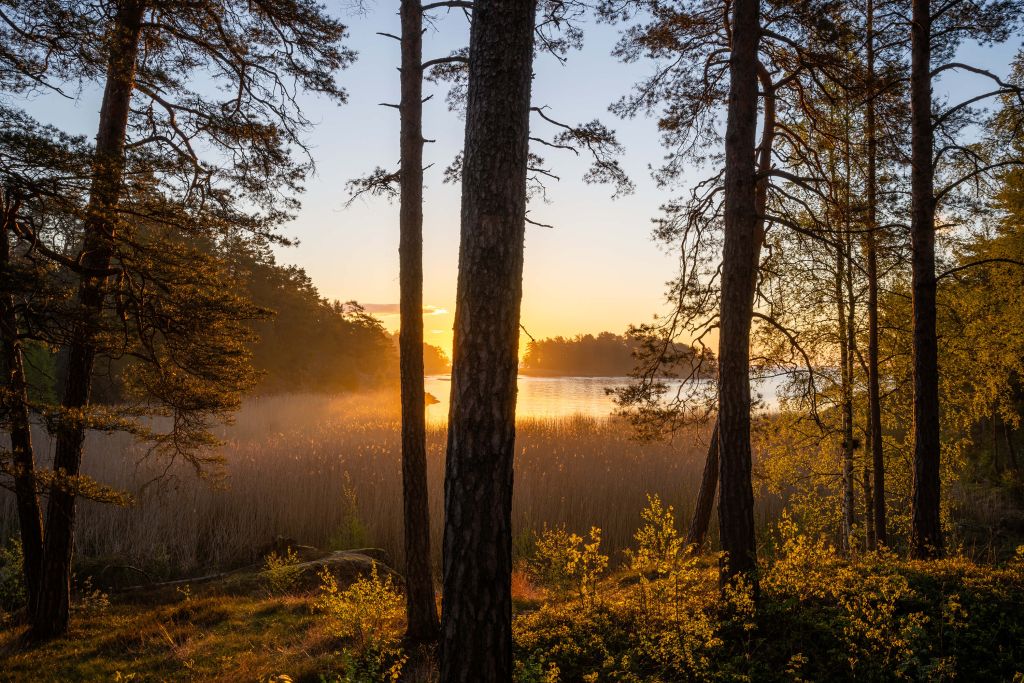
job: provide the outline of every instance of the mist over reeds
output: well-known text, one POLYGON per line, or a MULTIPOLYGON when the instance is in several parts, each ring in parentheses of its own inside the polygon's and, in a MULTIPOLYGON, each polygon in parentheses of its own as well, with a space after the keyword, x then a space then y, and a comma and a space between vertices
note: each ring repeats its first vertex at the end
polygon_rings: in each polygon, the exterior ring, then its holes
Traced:
MULTIPOLYGON (((123 435, 89 434, 84 468, 87 475, 131 493, 136 503, 124 508, 81 500, 75 549, 82 560, 128 564, 162 576, 185 575, 247 563, 278 536, 322 548, 382 546, 401 564, 402 546, 399 420, 394 398, 383 393, 334 397, 319 395, 284 395, 248 400, 233 425, 222 429, 224 470, 200 480, 190 465, 158 459, 123 435)), ((700 481, 706 446, 706 433, 697 429, 678 434, 671 442, 641 442, 633 439, 627 426, 616 420, 578 417, 520 419, 517 438, 513 532, 518 551, 528 547, 530 532, 559 524, 580 533, 595 524, 604 530, 606 547, 614 554, 629 545, 648 494, 657 494, 686 521, 700 481)), ((445 425, 433 420, 427 432, 433 552, 438 563, 442 526, 445 425)), ((13 495, 4 491, 0 495, 0 518, 7 527, 16 524, 13 495)), ((44 467, 53 452, 44 434, 37 436, 44 467)))

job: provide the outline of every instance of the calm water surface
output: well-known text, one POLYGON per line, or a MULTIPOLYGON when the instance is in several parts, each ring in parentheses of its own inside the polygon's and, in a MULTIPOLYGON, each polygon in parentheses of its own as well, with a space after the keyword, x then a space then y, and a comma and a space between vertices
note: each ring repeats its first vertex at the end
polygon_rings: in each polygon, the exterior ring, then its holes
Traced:
MULTIPOLYGON (((608 417, 615 408, 612 398, 606 394, 606 389, 623 386, 629 382, 628 377, 536 377, 519 375, 518 380, 517 417, 562 417, 580 414, 595 417, 608 417)), ((432 375, 425 378, 425 390, 440 402, 427 407, 427 419, 445 421, 448 415, 450 386, 450 375, 432 375)))
MULTIPOLYGON (((607 389, 625 386, 631 381, 629 377, 541 377, 518 375, 517 418, 546 418, 579 415, 602 418, 607 417, 615 410, 614 398, 606 393, 607 389)), ((432 421, 447 421, 449 407, 450 375, 430 375, 425 378, 425 390, 440 402, 427 407, 427 420, 432 421)), ((770 408, 776 403, 775 394, 783 382, 779 380, 770 380, 757 389, 770 408)))

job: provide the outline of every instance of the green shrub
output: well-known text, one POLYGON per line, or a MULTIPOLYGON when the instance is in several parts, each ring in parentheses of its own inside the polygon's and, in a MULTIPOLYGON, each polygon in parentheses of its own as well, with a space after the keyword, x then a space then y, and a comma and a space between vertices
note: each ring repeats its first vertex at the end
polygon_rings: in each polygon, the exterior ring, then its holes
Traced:
POLYGON ((636 548, 627 551, 633 569, 642 572, 653 572, 660 576, 666 576, 674 570, 682 559, 684 554, 684 539, 680 537, 675 525, 674 511, 672 506, 663 506, 659 496, 647 494, 648 505, 641 513, 641 519, 645 524, 633 534, 636 548))
POLYGON ((82 582, 75 581, 75 599, 71 607, 77 611, 86 614, 93 615, 105 612, 110 608, 110 602, 109 595, 99 588, 94 586, 92 582, 92 578, 87 576, 82 582))
MULTIPOLYGON (((587 681, 656 682, 748 680, 757 681, 1023 680, 1024 640, 1024 550, 1003 566, 979 565, 961 556, 926 562, 905 561, 888 551, 850 556, 841 555, 822 535, 807 536, 787 517, 780 523, 772 557, 760 567, 760 593, 756 600, 751 585, 741 582, 720 588, 715 564, 679 551, 672 512, 651 497, 627 568, 603 590, 601 603, 581 609, 574 598, 552 592, 539 609, 518 615, 514 622, 517 683, 587 681)), ((547 530, 538 538, 534 571, 568 579, 568 558, 581 549, 582 539, 562 530, 547 530)))
POLYGON ((370 642, 388 642, 395 637, 394 623, 402 619, 404 602, 390 575, 380 578, 377 564, 373 563, 370 576, 359 578, 344 590, 340 589, 334 575, 325 567, 320 574, 321 582, 320 594, 314 604, 325 613, 335 622, 340 637, 354 639, 357 644, 364 645, 370 642))
POLYGON ((320 574, 322 585, 314 605, 328 616, 337 635, 348 642, 345 650, 340 653, 340 672, 323 679, 331 682, 398 681, 407 658, 400 646, 400 629, 404 614, 404 601, 389 574, 382 579, 374 562, 370 576, 358 579, 346 589, 341 590, 334 575, 326 567, 320 574))
POLYGON ((5 546, 0 546, 0 617, 20 609, 25 604, 26 598, 23 569, 23 554, 20 539, 12 537, 5 546))
POLYGON ((548 529, 546 526, 536 540, 533 556, 527 563, 527 569, 532 579, 545 587, 559 591, 574 589, 582 604, 593 604, 597 599, 598 582, 607 569, 609 557, 600 553, 601 529, 592 526, 589 535, 589 542, 562 527, 548 529))
POLYGON ((358 496, 349 474, 345 471, 341 505, 342 520, 341 524, 328 539, 328 547, 334 550, 348 550, 356 548, 366 548, 369 544, 369 532, 359 513, 358 496))
POLYGON ((294 587, 301 573, 300 560, 296 552, 290 547, 286 549, 284 556, 272 551, 266 558, 262 576, 272 594, 284 594, 290 592, 294 587))

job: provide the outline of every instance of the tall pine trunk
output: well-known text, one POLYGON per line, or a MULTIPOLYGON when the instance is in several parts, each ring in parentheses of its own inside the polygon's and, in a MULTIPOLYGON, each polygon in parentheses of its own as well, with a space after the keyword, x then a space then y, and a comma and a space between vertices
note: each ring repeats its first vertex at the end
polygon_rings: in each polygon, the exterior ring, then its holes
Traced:
MULTIPOLYGON (((846 268, 847 332, 847 383, 846 404, 844 408, 846 427, 845 437, 847 444, 844 453, 849 464, 849 488, 848 497, 851 511, 850 520, 851 530, 858 524, 855 492, 856 484, 855 458, 858 441, 855 435, 855 407, 854 403, 856 370, 856 361, 858 354, 856 328, 856 305, 854 288, 853 249, 853 241, 849 234, 850 227, 848 222, 848 232, 845 238, 846 254, 846 268)), ((865 502, 870 498, 870 493, 864 490, 865 502)), ((865 526, 869 529, 874 525, 868 521, 865 526)), ((848 217, 850 208, 848 201, 847 205, 848 217)), ((871 486, 866 481, 864 486, 871 486)))
POLYGON ((422 194, 423 190, 422 77, 422 11, 420 0, 402 0, 400 10, 402 30, 401 47, 400 156, 400 309, 401 323, 399 339, 402 424, 402 459, 407 615, 407 639, 412 642, 428 642, 436 640, 439 629, 431 564, 426 452, 423 337, 422 194))
POLYGON ((119 5, 113 18, 110 33, 106 83, 100 112, 90 197, 85 219, 80 259, 83 269, 78 291, 79 318, 73 326, 62 404, 65 415, 56 430, 54 469, 57 476, 49 496, 39 599, 32 616, 32 635, 37 638, 48 638, 66 633, 69 619, 70 585, 76 503, 75 478, 79 475, 86 429, 81 417, 89 404, 96 353, 95 335, 102 312, 108 270, 113 253, 113 241, 116 228, 115 213, 122 194, 126 136, 144 7, 141 2, 126 0, 119 5))
POLYGON ((914 475, 912 507, 911 552, 916 559, 941 555, 943 547, 940 516, 940 444, 936 312, 935 243, 934 217, 935 213, 932 110, 931 101, 931 29, 930 0, 913 0, 911 35, 911 172, 912 212, 911 216, 914 374, 914 475))
MULTIPOLYGON (((14 296, 9 290, 0 293, 0 343, 4 376, 3 393, 0 397, 5 420, 9 428, 15 496, 23 554, 23 574, 29 614, 37 603, 43 551, 43 535, 41 511, 36 486, 34 453, 31 435, 28 388, 14 296)), ((0 240, 0 274, 5 282, 11 282, 9 275, 11 264, 11 236, 13 229, 13 221, 17 220, 17 201, 12 197, 6 197, 0 240)))
POLYGON ((536 4, 534 0, 505 0, 475 5, 469 51, 469 74, 463 170, 461 232, 446 473, 441 666, 441 683, 512 680, 511 593, 512 547, 511 520, 519 332, 522 283, 533 35, 536 4))
POLYGON ((851 126, 850 113, 847 107, 844 119, 844 184, 843 219, 844 231, 840 241, 842 252, 840 259, 842 275, 841 281, 842 289, 839 294, 840 301, 845 300, 845 321, 840 321, 843 344, 843 374, 842 405, 843 423, 843 474, 845 515, 844 519, 846 550, 851 553, 854 549, 853 531, 857 523, 856 512, 855 484, 854 393, 855 362, 856 356, 856 320, 851 225, 852 214, 851 199, 851 126))
MULTIPOLYGON (((775 135, 775 87, 767 70, 758 62, 756 71, 764 93, 764 121, 761 141, 757 149, 757 167, 758 177, 755 193, 755 213, 757 217, 755 225, 756 247, 752 253, 755 277, 750 280, 749 298, 752 305, 756 292, 756 271, 760 256, 760 249, 764 236, 764 217, 766 213, 769 181, 767 175, 771 168, 772 151, 775 135)), ((716 418, 706 458, 700 489, 686 539, 686 545, 697 553, 706 539, 719 479, 720 465, 719 422, 716 418)))
POLYGON ((870 453, 872 478, 871 513, 873 517, 873 537, 869 538, 869 549, 887 545, 884 454, 883 448, 879 369, 878 267, 877 258, 878 246, 877 199, 877 155, 875 46, 874 17, 874 0, 867 0, 867 35, 866 39, 868 91, 865 121, 867 144, 867 166, 866 189, 867 211, 867 230, 865 238, 867 290, 868 343, 867 356, 868 374, 868 448, 870 453))
POLYGON ((719 514, 721 542, 724 553, 721 570, 723 581, 742 574, 755 579, 756 556, 751 475, 749 344, 760 240, 758 235, 757 178, 755 171, 755 142, 758 106, 758 88, 759 0, 735 0, 733 7, 732 48, 730 59, 730 88, 725 146, 724 231, 721 290, 719 357, 719 445, 720 483, 719 514))
POLYGON ((837 308, 841 372, 840 382, 842 426, 841 430, 842 440, 841 446, 842 450, 841 466, 842 472, 842 533, 843 549, 847 552, 852 551, 853 541, 852 536, 855 519, 853 443, 853 417, 850 336, 852 332, 848 323, 847 306, 853 303, 846 300, 847 263, 845 242, 846 236, 841 236, 836 248, 836 271, 835 292, 837 308))

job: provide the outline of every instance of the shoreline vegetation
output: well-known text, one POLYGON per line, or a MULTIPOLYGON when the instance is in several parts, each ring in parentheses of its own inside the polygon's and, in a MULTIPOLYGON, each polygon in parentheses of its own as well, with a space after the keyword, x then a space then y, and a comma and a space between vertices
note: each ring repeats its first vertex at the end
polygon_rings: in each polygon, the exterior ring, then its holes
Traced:
MULTIPOLYGON (((696 428, 671 442, 637 442, 620 419, 519 419, 514 510, 514 624, 516 683, 551 681, 647 681, 718 680, 753 674, 756 680, 934 680, 980 672, 1012 678, 1024 656, 1024 620, 1018 608, 1024 590, 1022 536, 993 537, 984 515, 1012 518, 1012 506, 992 514, 993 498, 964 496, 950 521, 956 551, 945 561, 909 562, 895 553, 840 552, 816 504, 795 488, 777 486, 778 456, 759 448, 755 462, 762 601, 755 615, 742 591, 719 603, 716 553, 689 555, 681 541, 700 482, 708 430, 696 428), (990 535, 972 534, 972 524, 990 535)), ((171 680, 344 681, 433 681, 434 653, 402 646, 401 583, 389 587, 365 571, 325 593, 324 578, 289 579, 292 553, 378 547, 395 569, 402 570, 397 399, 389 392, 343 396, 289 395, 251 399, 221 433, 222 477, 198 482, 188 465, 163 470, 125 436, 89 435, 89 474, 133 494, 128 508, 82 502, 73 605, 75 616, 69 638, 24 651, 18 643, 23 630, 14 609, 0 625, 0 648, 7 661, 0 680, 171 680), (146 588, 150 584, 227 571, 235 582, 200 580, 146 588)), ((427 430, 432 536, 439 541, 444 425, 427 430)), ((10 496, 3 496, 0 519, 11 521, 10 496)), ((759 422, 758 434, 772 431, 774 417, 759 422)))
MULTIPOLYGON (((136 566, 159 580, 205 573, 254 562, 259 549, 279 536, 331 550, 377 545, 402 564, 400 452, 398 398, 393 391, 379 391, 336 396, 314 394, 265 396, 248 400, 230 425, 216 432, 223 445, 215 452, 224 462, 199 481, 190 465, 181 461, 168 470, 166 462, 151 458, 126 435, 89 434, 85 474, 131 495, 134 503, 126 508, 84 501, 76 544, 79 559, 90 564, 117 563, 136 566)), ((551 419, 528 417, 519 419, 514 532, 521 539, 545 524, 585 529, 596 523, 606 529, 606 543, 617 549, 629 544, 633 520, 647 493, 656 493, 682 509, 688 509, 699 484, 707 435, 699 427, 671 442, 639 442, 618 419, 579 415, 551 419)), ((427 458, 433 540, 441 540, 445 423, 429 422, 427 430, 427 458)), ((0 523, 15 524, 13 496, 0 492, 0 523)), ((40 431, 36 436, 42 453, 49 452, 47 437, 40 431)), ((439 544, 435 543, 434 563, 440 567, 439 544)))

